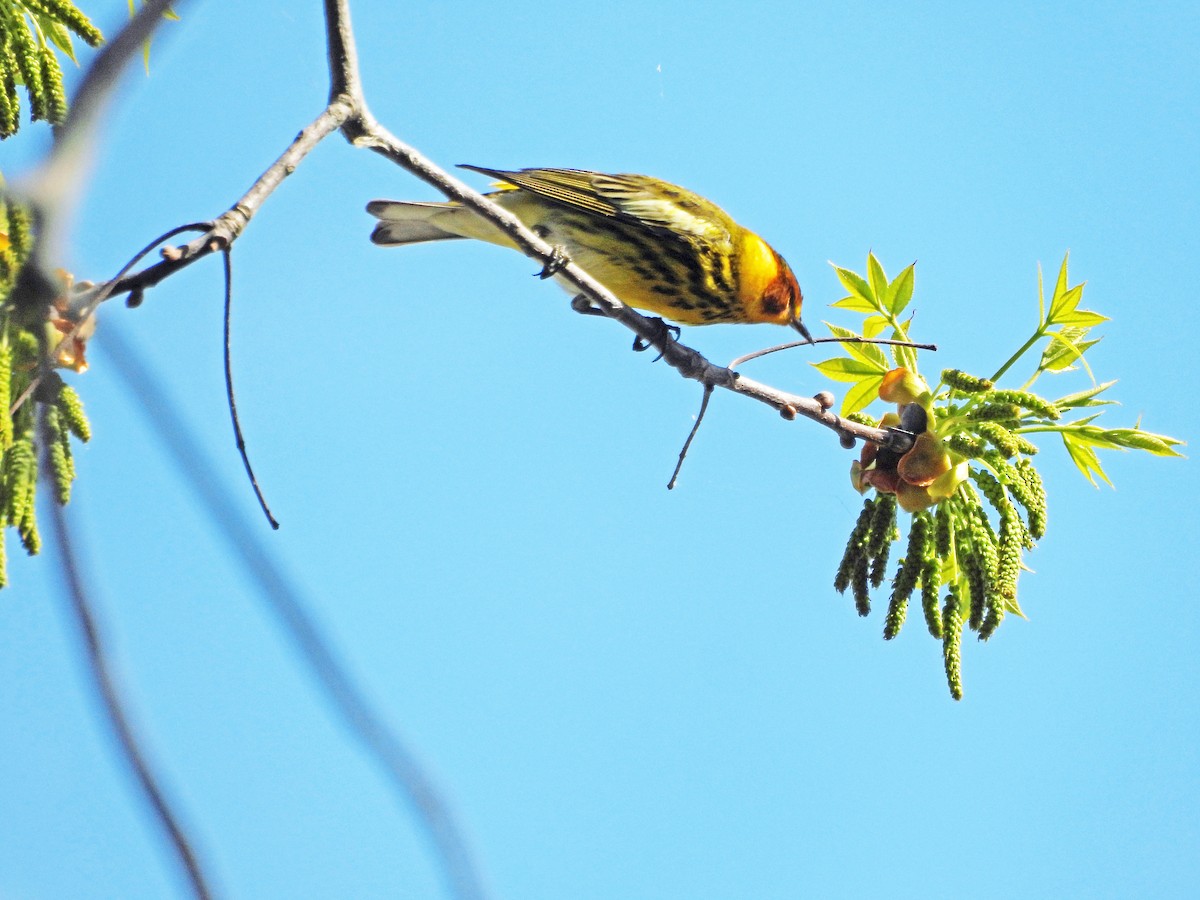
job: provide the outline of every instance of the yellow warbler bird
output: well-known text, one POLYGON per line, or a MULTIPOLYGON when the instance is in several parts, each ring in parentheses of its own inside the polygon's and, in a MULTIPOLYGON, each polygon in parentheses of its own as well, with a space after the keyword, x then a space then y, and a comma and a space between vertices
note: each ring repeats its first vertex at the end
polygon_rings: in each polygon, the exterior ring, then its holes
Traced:
MULTIPOLYGON (((534 168, 511 171, 463 166, 498 179, 497 191, 486 195, 552 244, 560 245, 568 256, 627 305, 661 315, 686 326, 719 323, 770 323, 792 326, 811 341, 800 317, 803 295, 785 260, 760 237, 740 225, 714 203, 685 189, 645 175, 609 174, 570 169, 534 168)), ((389 246, 459 238, 471 238, 511 247, 513 243, 497 228, 461 204, 375 200, 366 209, 379 220, 371 236, 373 243, 389 246)))

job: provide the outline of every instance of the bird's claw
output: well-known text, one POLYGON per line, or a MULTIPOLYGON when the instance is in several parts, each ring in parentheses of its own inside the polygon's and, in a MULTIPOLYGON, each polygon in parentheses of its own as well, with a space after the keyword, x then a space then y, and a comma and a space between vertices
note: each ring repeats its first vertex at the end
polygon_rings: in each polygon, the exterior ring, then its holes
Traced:
POLYGON ((544 280, 552 277, 562 270, 565 266, 571 262, 570 258, 563 247, 558 245, 553 245, 550 259, 546 261, 542 269, 537 273, 537 277, 544 280))
MULTIPOLYGON (((653 346, 658 345, 664 348, 668 340, 677 340, 681 334, 681 327, 667 324, 659 317, 648 318, 657 332, 654 337, 647 339, 639 335, 633 340, 632 351, 637 352, 643 352, 653 346)), ((652 362, 662 359, 663 353, 661 352, 652 362)))

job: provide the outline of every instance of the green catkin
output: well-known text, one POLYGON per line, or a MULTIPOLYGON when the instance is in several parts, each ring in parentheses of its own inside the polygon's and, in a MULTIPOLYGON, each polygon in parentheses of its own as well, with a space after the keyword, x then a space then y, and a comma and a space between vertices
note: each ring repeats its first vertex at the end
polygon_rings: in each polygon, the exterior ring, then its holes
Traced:
POLYGON ((1037 499, 1031 496, 1024 478, 1012 464, 995 456, 984 456, 987 463, 995 469, 1003 487, 1000 494, 1002 501, 989 499, 1002 519, 1011 514, 1015 520, 1014 527, 1019 527, 1021 545, 1028 550, 1033 550, 1033 535, 1016 514, 1016 509, 1003 491, 1007 490, 1019 504, 1027 510, 1032 505, 1037 507, 1037 499))
POLYGON ((45 426, 49 443, 49 457, 51 476, 57 501, 61 505, 66 505, 69 500, 73 475, 73 465, 64 448, 62 437, 68 433, 61 422, 56 408, 48 405, 45 410, 45 426))
POLYGON ((1019 453, 1025 456, 1031 456, 1036 455, 1039 451, 1038 446, 1023 436, 1013 432, 1009 432, 1016 444, 1019 453))
POLYGON ((1003 458, 1008 459, 1016 455, 1020 450, 1015 435, 1002 425, 993 421, 981 421, 976 426, 977 432, 998 451, 1003 458))
POLYGON ((8 234, 11 244, 12 251, 16 257, 18 263, 23 262, 32 248, 33 239, 32 230, 32 221, 28 209, 22 205, 9 201, 6 206, 8 222, 8 234))
POLYGON ((1011 515, 1002 518, 998 551, 998 563, 992 591, 990 592, 987 613, 979 632, 979 639, 988 640, 1002 621, 1008 608, 1016 605, 1017 580, 1019 572, 1023 529, 1014 511, 1011 515))
POLYGON ((1016 404, 1008 403, 987 402, 973 408, 966 414, 971 421, 986 421, 1017 422, 1020 417, 1020 409, 1016 404))
POLYGON ((989 551, 991 555, 995 555, 995 549, 986 537, 980 542, 977 532, 972 535, 970 543, 971 552, 963 557, 963 568, 966 579, 969 603, 968 626, 974 631, 978 632, 982 626, 987 606, 987 600, 991 580, 989 574, 990 568, 985 554, 989 551))
POLYGON ((102 33, 75 5, 65 0, 33 0, 26 5, 38 7, 51 17, 60 22, 91 47, 99 46, 104 40, 102 33))
POLYGON ((41 541, 37 526, 34 505, 33 489, 31 485, 25 507, 25 513, 23 517, 16 525, 22 544, 28 555, 33 556, 39 554, 41 547, 41 541))
MULTIPOLYGON (((941 589, 940 572, 940 565, 936 559, 929 559, 924 561, 921 573, 921 596, 922 606, 928 627, 931 614, 936 618, 936 611, 941 589)), ((931 630, 931 634, 935 637, 941 636, 931 630)))
POLYGON ((948 449, 959 456, 966 459, 979 457, 985 450, 984 441, 972 434, 965 432, 959 432, 946 439, 945 444, 948 449))
POLYGON ((68 429, 64 427, 58 432, 58 441, 62 448, 66 464, 66 469, 70 482, 73 483, 76 477, 76 470, 73 452, 71 446, 71 435, 68 429))
POLYGON ((879 588, 883 582, 890 553, 891 544, 896 538, 896 501, 894 495, 878 495, 871 521, 866 552, 867 558, 870 562, 870 582, 872 587, 879 588))
POLYGON ((34 39, 23 16, 18 16, 17 24, 10 28, 11 46, 17 69, 24 83, 30 102, 32 121, 46 119, 47 107, 46 96, 41 75, 41 65, 38 50, 38 44, 34 39))
POLYGON ((908 602, 908 596, 899 596, 894 593, 889 599, 889 605, 886 613, 883 634, 884 640, 893 640, 899 633, 906 618, 908 602))
POLYGON ((951 502, 942 502, 935 509, 935 540, 934 544, 936 553, 939 558, 944 558, 950 555, 953 543, 953 527, 951 507, 951 502))
POLYGON ((889 640, 895 636, 904 620, 908 602, 920 576, 925 553, 925 546, 928 530, 927 513, 914 513, 909 528, 909 537, 905 557, 901 559, 893 583, 885 625, 884 637, 889 640))
POLYGON ((955 588, 951 587, 947 595, 943 611, 942 633, 944 666, 948 685, 951 695, 956 701, 962 699, 963 694, 961 676, 961 638, 963 621, 961 601, 955 588))
POLYGON ((90 441, 92 433, 82 402, 77 392, 69 385, 62 383, 55 401, 57 408, 61 414, 64 422, 71 434, 84 443, 90 441))
POLYGON ((1052 420, 1057 420, 1061 418, 1061 413, 1053 403, 1037 395, 1026 391, 1014 390, 996 390, 988 400, 997 403, 1009 403, 1028 411, 1041 418, 1052 420))
POLYGON ((66 120, 67 102, 61 69, 54 53, 48 46, 42 46, 39 51, 39 55, 41 76, 46 95, 47 113, 46 118, 51 124, 60 125, 66 120))
MULTIPOLYGON (((968 551, 959 555, 967 581, 970 605, 968 625, 971 629, 977 631, 981 628, 989 600, 994 590, 994 583, 997 564, 997 540, 983 507, 978 493, 968 484, 964 484, 961 489, 963 494, 965 526, 968 545, 968 551)), ((989 485, 988 490, 999 489, 1002 496, 1002 487, 988 473, 980 471, 989 485)))
POLYGON ((1041 539, 1045 534, 1047 519, 1046 494, 1041 477, 1029 459, 1021 459, 1015 467, 1024 485, 1029 502, 1020 501, 1025 507, 1029 522, 1029 532, 1034 539, 1041 539))
POLYGON ((843 594, 849 585, 859 557, 863 556, 865 552, 865 545, 874 511, 874 500, 867 498, 853 530, 847 542, 845 551, 834 581, 834 588, 839 594, 843 594))
POLYGON ((989 471, 979 468, 971 468, 970 476, 977 486, 980 492, 1000 515, 1004 516, 1006 509, 1012 508, 1003 487, 989 471))
POLYGON ((869 562, 865 553, 857 557, 852 574, 851 581, 856 610, 860 617, 867 617, 870 612, 869 578, 868 571, 869 562))
POLYGON ((36 462, 31 435, 23 435, 17 439, 3 456, 4 517, 9 524, 19 526, 28 512, 24 505, 31 500, 29 487, 36 480, 36 462))
POLYGON ((884 544, 880 554, 870 559, 870 573, 869 577, 870 583, 873 588, 877 588, 881 587, 886 576, 886 570, 890 555, 891 540, 884 544))
POLYGON ((13 443, 12 424, 12 418, 8 411, 13 399, 11 395, 13 354, 11 346, 5 341, 0 346, 0 401, 3 405, 0 415, 0 453, 6 450, 13 443))
POLYGON ((15 77, 9 67, 8 60, 7 46, 0 44, 0 138, 8 138, 17 132, 19 128, 19 96, 16 91, 15 77))
POLYGON ((941 380, 950 387, 962 393, 978 393, 990 390, 994 387, 993 382, 987 379, 970 375, 958 369, 946 369, 941 372, 941 380))
POLYGON ((879 427, 879 420, 864 412, 859 411, 850 414, 844 418, 848 420, 864 426, 874 428, 879 427))

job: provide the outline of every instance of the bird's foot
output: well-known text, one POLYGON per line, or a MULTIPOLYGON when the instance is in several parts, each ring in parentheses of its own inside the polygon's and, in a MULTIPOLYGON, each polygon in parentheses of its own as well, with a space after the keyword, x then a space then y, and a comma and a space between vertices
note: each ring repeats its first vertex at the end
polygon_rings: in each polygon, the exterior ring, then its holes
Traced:
POLYGON ((586 295, 580 294, 573 297, 569 304, 572 310, 582 315, 599 316, 604 317, 605 313, 597 307, 593 306, 586 295))
POLYGON ((542 269, 537 273, 537 277, 544 280, 552 277, 562 270, 565 266, 571 262, 570 258, 563 247, 554 244, 550 258, 545 263, 542 269))
MULTIPOLYGON (((655 333, 652 337, 646 338, 639 335, 633 340, 632 351, 637 352, 643 352, 653 346, 665 347, 668 341, 678 340, 682 330, 679 326, 669 325, 662 319, 657 317, 650 317, 646 320, 651 323, 655 333)), ((656 362, 662 358, 663 353, 661 352, 652 362, 656 362)))

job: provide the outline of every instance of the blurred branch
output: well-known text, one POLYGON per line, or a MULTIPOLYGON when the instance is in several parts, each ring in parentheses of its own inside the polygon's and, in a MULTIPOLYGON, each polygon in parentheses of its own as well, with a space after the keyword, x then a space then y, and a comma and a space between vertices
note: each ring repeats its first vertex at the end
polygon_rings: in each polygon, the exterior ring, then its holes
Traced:
POLYGON ((479 900, 485 896, 469 853, 448 806, 412 752, 372 708, 308 610, 300 591, 289 579, 222 484, 191 428, 177 413, 178 406, 164 393, 161 380, 151 371, 134 346, 121 337, 119 329, 110 327, 96 335, 115 369, 137 400, 147 422, 172 456, 200 504, 220 527, 218 532, 279 621, 303 663, 309 668, 330 704, 388 778, 397 794, 409 800, 433 839, 457 898, 479 900))
MULTIPOLYGON (((51 509, 52 534, 60 559, 65 591, 85 646, 88 671, 120 749, 144 796, 166 834, 186 875, 193 895, 201 900, 208 900, 212 894, 191 842, 168 801, 141 748, 141 743, 125 710, 125 704, 108 662, 108 655, 75 548, 76 543, 63 507, 52 498, 46 505, 51 509)), ((46 408, 42 406, 39 417, 39 441, 42 447, 40 463, 43 477, 48 480, 52 477, 50 459, 53 442, 45 423, 46 408)))
MULTIPOLYGON (((149 0, 94 60, 72 102, 65 124, 54 132, 54 144, 46 162, 14 191, 31 209, 36 225, 34 245, 13 292, 16 305, 39 316, 58 291, 53 268, 62 255, 67 220, 84 184, 99 123, 122 73, 157 27, 168 4, 167 0, 149 0)), ((54 535, 61 558, 66 590, 87 651, 88 670, 121 753, 133 773, 142 794, 186 874, 193 895, 204 900, 212 896, 191 843, 153 773, 128 716, 118 687, 110 670, 100 629, 88 595, 69 526, 60 503, 50 500, 54 535)), ((38 405, 38 441, 41 446, 42 479, 53 484, 51 456, 53 444, 47 423, 47 406, 38 405)), ((43 352, 39 380, 50 373, 54 363, 49 352, 43 352)))

